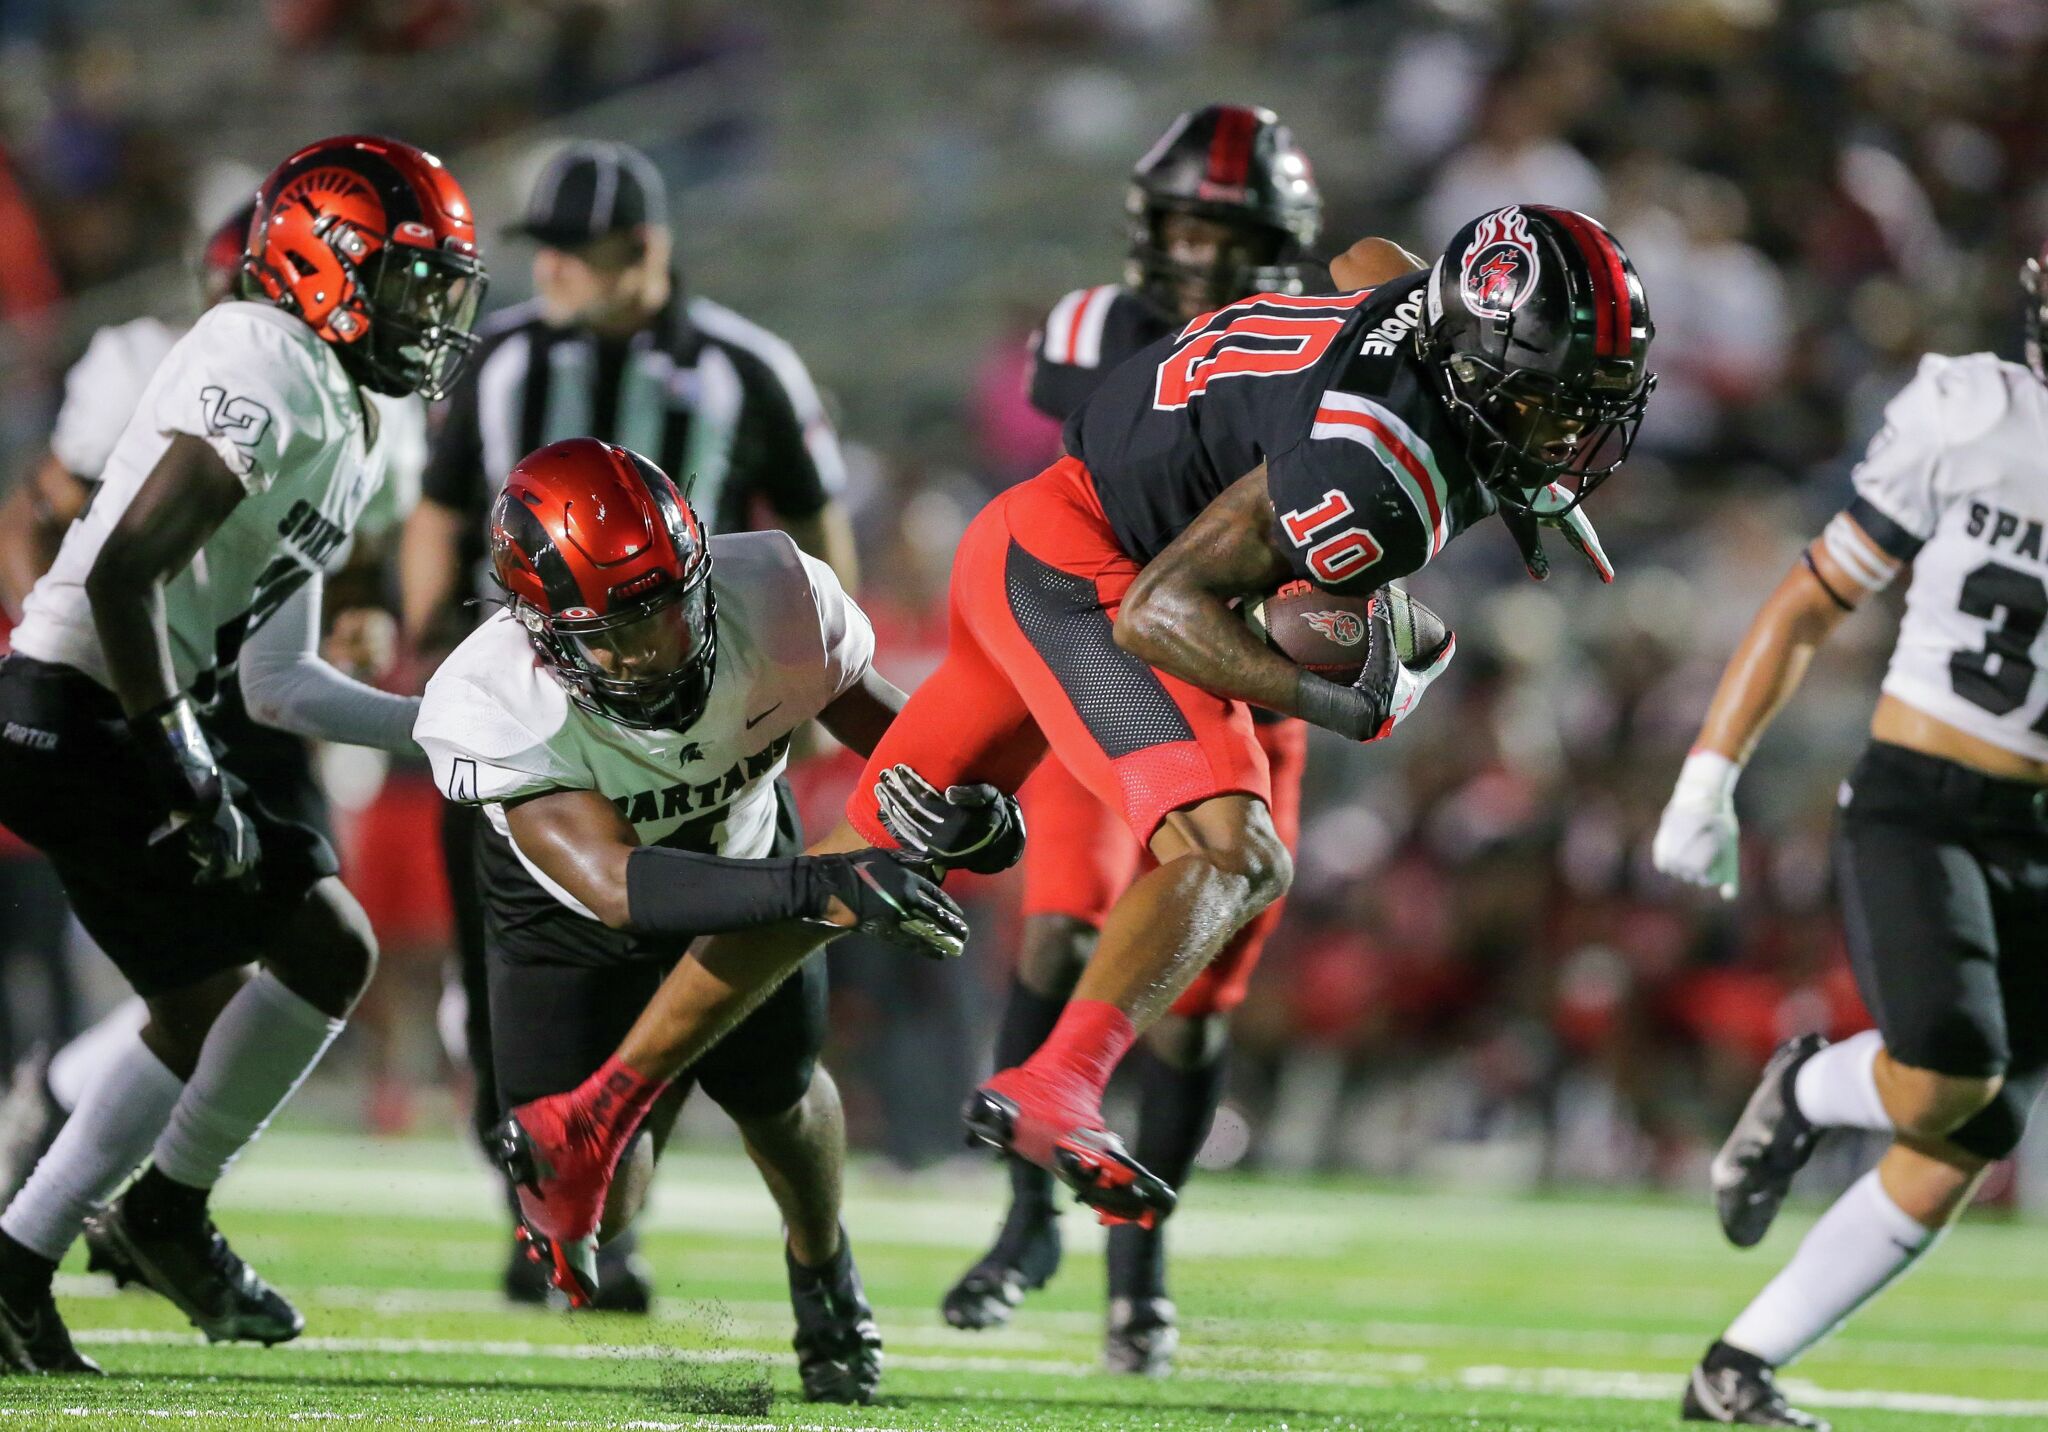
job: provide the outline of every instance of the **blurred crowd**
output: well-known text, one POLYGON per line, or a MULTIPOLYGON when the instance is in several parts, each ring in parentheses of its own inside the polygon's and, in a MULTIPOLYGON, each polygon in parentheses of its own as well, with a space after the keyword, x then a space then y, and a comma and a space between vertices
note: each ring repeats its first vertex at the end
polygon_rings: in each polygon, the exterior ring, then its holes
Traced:
MULTIPOLYGON (((899 26, 929 13, 963 63, 1024 77, 1025 139, 1060 143, 1149 87, 1103 79, 1223 62, 1249 91, 1185 94, 1132 120, 1124 165, 1177 108, 1214 98, 1269 103, 1297 129, 1323 177, 1329 249, 1375 232, 1431 254, 1462 221, 1493 204, 1531 199, 1590 211, 1620 236, 1641 272, 1657 326, 1658 389, 1633 462, 1591 505, 1620 577, 1606 589, 1562 560, 1549 584, 1531 583, 1506 533, 1482 529, 1450 548, 1412 587, 1460 631, 1460 660, 1397 740, 1363 749, 1316 742, 1297 888, 1239 1023, 1240 1067, 1211 1151, 1217 1163, 1673 1184, 1692 1177, 1773 1044, 1801 1028, 1847 1033, 1866 1022, 1844 962, 1829 870, 1833 791, 1858 750, 1892 634, 1896 596, 1848 622, 1760 753, 1740 791, 1747 838, 1740 900, 1710 906, 1649 873, 1648 838, 1721 665, 1760 599, 1848 492, 1848 470, 1921 352, 2018 351, 2017 266, 2048 234, 2048 9, 2030 0, 982 0, 964 11, 897 0, 875 8, 899 26)), ((651 81, 698 74, 725 96, 654 150, 685 200, 773 163, 776 106, 729 75, 801 69, 809 40, 859 7, 812 0, 756 6, 575 1, 214 4, 190 7, 210 24, 245 10, 284 77, 333 63, 344 78, 308 82, 365 128, 390 127, 457 157, 651 81), (463 80, 477 104, 429 103, 396 83, 457 53, 490 57, 463 80)), ((10 331, 3 442, 14 476, 39 438, 69 346, 65 305, 163 261, 204 215, 205 129, 166 129, 158 86, 141 82, 144 8, 103 1, 0 10, 0 191, 0 317, 10 331)), ((954 538, 978 503, 1055 453, 1058 432, 1022 402, 1023 340, 1038 312, 1071 287, 1115 278, 1118 189, 1036 196, 1089 268, 1037 267, 1043 285, 950 317, 943 377, 913 390, 865 391, 856 296, 763 314, 809 358, 845 413, 868 606, 882 635, 883 671, 912 686, 944 642, 937 607, 954 538)), ((838 1068, 859 1133, 908 1164, 951 1151, 955 1102, 987 1060, 986 1020, 1014 939, 1014 888, 996 880, 973 890, 979 957, 951 972, 839 961, 838 1068)), ((402 767, 369 782, 351 757, 333 763, 355 816, 355 883, 386 938, 429 972, 446 925, 430 870, 432 792, 402 767)), ((900 223, 963 229, 1002 174, 956 150, 930 159, 959 184, 948 211, 910 206, 900 223)), ((798 774, 812 820, 824 819, 850 771, 825 757, 798 774)), ((678 230, 684 273, 733 274, 747 254, 694 252, 688 218, 678 230)), ((419 975, 386 1017, 423 1023, 434 981, 419 975)), ((931 145, 974 143, 935 105, 931 145)), ((491 253, 504 292, 518 292, 517 253, 491 253)), ((402 1124, 405 1099, 387 1091, 378 1118, 402 1124)))

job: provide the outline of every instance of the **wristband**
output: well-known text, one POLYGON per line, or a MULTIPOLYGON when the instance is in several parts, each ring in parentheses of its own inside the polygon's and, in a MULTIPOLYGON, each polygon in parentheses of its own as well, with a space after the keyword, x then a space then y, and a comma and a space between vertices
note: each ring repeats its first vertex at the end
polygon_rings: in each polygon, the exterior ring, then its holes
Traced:
POLYGON ((1296 710, 1301 719, 1355 741, 1365 740, 1386 724, 1385 714, 1374 701, 1356 687, 1341 685, 1304 669, 1297 680, 1296 710))
POLYGON ((1734 791, 1743 769, 1740 763, 1719 752, 1703 748, 1695 748, 1687 755, 1674 788, 1673 799, 1721 805, 1732 803, 1734 791))
POLYGON ((184 814, 204 810, 220 803, 222 787, 219 769, 190 699, 182 692, 130 720, 129 725, 138 742, 147 777, 163 805, 174 813, 184 814))

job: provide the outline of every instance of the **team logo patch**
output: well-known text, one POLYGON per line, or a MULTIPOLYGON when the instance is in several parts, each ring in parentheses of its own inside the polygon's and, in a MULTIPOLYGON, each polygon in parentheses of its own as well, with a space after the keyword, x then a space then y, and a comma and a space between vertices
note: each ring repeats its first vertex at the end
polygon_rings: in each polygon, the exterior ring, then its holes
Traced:
POLYGON ((1538 249, 1518 206, 1509 206, 1481 219, 1461 259, 1460 293, 1467 308, 1484 317, 1507 318, 1520 307, 1536 289, 1540 268, 1538 249))
POLYGON ((1365 624, 1356 613, 1342 610, 1304 611, 1301 618, 1312 628, 1340 646, 1349 647, 1356 646, 1364 639, 1366 632, 1365 624))

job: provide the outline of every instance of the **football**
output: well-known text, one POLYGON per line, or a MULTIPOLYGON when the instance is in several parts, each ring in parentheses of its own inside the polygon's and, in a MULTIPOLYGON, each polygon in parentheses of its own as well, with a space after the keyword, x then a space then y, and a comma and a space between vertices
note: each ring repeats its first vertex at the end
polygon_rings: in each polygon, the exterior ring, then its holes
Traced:
MULTIPOLYGON (((1367 616, 1372 596, 1339 594, 1304 581, 1293 581, 1266 597, 1247 604, 1243 612, 1250 627, 1272 648, 1304 668, 1335 682, 1348 683, 1357 678, 1368 650, 1367 616)), ((1405 661, 1439 650, 1449 631, 1440 618, 1397 586, 1389 585, 1376 594, 1385 600, 1397 654, 1405 661)))

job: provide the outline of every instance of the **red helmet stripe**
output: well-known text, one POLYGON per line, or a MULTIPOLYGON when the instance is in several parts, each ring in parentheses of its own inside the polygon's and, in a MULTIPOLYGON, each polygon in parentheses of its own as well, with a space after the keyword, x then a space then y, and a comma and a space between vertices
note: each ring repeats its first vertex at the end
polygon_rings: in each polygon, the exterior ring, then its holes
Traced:
POLYGON ((1210 181, 1220 186, 1237 187, 1245 183, 1249 171, 1258 118, 1251 110, 1235 106, 1220 108, 1207 159, 1207 173, 1210 181))
POLYGON ((1619 247, 1605 231, 1578 212, 1561 209, 1544 209, 1573 237, 1585 260, 1593 283, 1596 324, 1595 356, 1627 356, 1631 348, 1632 306, 1619 247))

